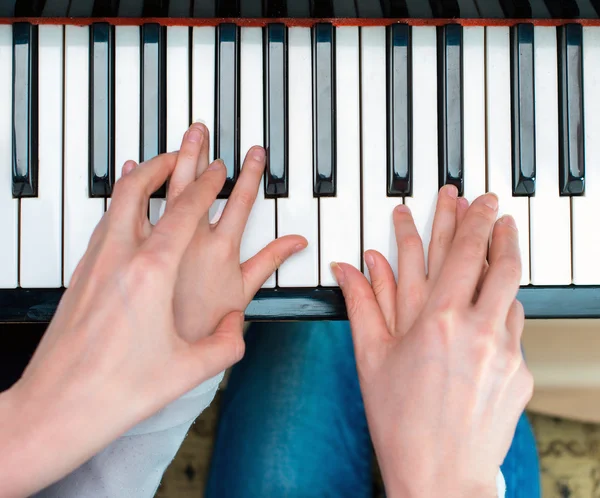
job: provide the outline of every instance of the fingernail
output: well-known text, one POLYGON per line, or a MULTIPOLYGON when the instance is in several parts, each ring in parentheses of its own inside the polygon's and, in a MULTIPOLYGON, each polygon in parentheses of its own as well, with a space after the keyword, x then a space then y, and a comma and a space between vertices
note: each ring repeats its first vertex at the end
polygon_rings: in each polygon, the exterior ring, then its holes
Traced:
POLYGON ((294 254, 301 251, 306 248, 306 244, 300 243, 293 248, 293 252, 294 254))
POLYGON ((136 165, 136 164, 133 160, 129 160, 127 161, 126 161, 122 168, 122 176, 125 176, 135 169, 136 165))
POLYGON ((203 133, 200 128, 193 126, 188 130, 188 134, 187 138, 190 142, 194 143, 198 143, 202 140, 203 134, 203 133))
POLYGON ((450 198, 456 199, 458 196, 458 191, 456 187, 456 186, 450 184, 443 187, 450 198))
POLYGON ((494 210, 498 209, 498 198, 496 194, 492 193, 489 193, 484 196, 484 203, 489 207, 494 210))
POLYGON ((517 232, 517 228, 516 223, 514 219, 511 215, 504 215, 497 221, 500 223, 506 224, 512 228, 517 232))
POLYGON ((375 265, 375 261, 371 253, 367 252, 364 254, 364 258, 368 268, 370 271, 375 265))
POLYGON ((211 163, 207 169, 211 171, 219 170, 224 164, 222 160, 221 159, 217 159, 211 163))
POLYGON ((468 200, 466 198, 462 197, 459 197, 457 201, 458 206, 462 208, 468 208, 469 204, 468 200))
POLYGON ((336 263, 337 262, 332 262, 330 265, 332 271, 336 280, 340 286, 344 284, 345 278, 345 274, 341 266, 336 263))
POLYGON ((206 122, 205 120, 201 118, 198 118, 194 120, 194 123, 198 123, 206 126, 206 122))
POLYGON ((252 156, 254 160, 260 161, 264 160, 265 156, 265 152, 264 148, 260 147, 254 147, 252 151, 252 156))
POLYGON ((409 207, 408 206, 404 204, 399 204, 401 205, 396 206, 395 210, 399 213, 409 213, 411 212, 409 207))

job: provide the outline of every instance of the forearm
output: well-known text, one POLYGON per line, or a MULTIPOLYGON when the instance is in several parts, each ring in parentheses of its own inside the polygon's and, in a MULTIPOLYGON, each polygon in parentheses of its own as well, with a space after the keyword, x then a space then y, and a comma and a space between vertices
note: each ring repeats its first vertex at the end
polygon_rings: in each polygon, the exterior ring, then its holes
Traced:
POLYGON ((154 496, 165 470, 169 466, 179 449, 190 427, 198 416, 213 400, 223 375, 222 373, 198 386, 170 404, 153 416, 137 425, 69 474, 37 494, 35 498, 66 498, 83 496, 90 498, 110 496, 112 498, 127 498, 134 496, 141 498, 150 498, 154 496))
MULTIPOLYGON (((138 424, 107 447, 105 443, 100 446, 93 436, 106 421, 98 415, 101 410, 86 409, 85 402, 74 403, 71 396, 66 396, 61 399, 26 394, 21 391, 18 384, 0 395, 0 439, 2 447, 0 454, 0 498, 18 498, 31 495, 49 486, 49 492, 77 482, 79 487, 100 480, 100 484, 110 486, 113 468, 117 470, 127 456, 126 448, 139 457, 138 473, 132 486, 142 481, 147 482, 150 473, 156 474, 157 461, 162 469, 158 479, 177 451, 190 425, 197 416, 212 400, 222 377, 222 373, 178 399, 150 418, 138 424), (169 429, 169 441, 161 441, 160 446, 154 445, 154 453, 149 453, 148 441, 158 441, 152 434, 169 429), (199 390, 203 396, 198 397, 190 396, 199 390), (50 485, 60 479, 56 486, 50 485)), ((82 496, 62 492, 60 496, 82 496)), ((58 494, 45 494, 42 496, 59 496, 58 494)), ((84 398, 90 398, 89 392, 84 398)))

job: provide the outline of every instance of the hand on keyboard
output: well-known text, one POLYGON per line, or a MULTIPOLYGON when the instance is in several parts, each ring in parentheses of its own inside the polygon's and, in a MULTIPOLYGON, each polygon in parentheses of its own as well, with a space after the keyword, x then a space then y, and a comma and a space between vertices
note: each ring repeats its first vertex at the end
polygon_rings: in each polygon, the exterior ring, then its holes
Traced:
MULTIPOLYGON (((243 311, 263 284, 289 256, 305 248, 307 243, 304 237, 293 235, 282 237, 272 242, 251 259, 240 265, 240 247, 245 227, 260 186, 265 166, 265 151, 260 147, 253 147, 247 154, 238 179, 219 222, 210 226, 208 216, 203 217, 180 263, 174 303, 176 325, 182 336, 191 342, 207 336, 216 328, 222 318, 232 311, 243 311)), ((176 204, 180 193, 209 167, 209 137, 207 127, 195 124, 193 129, 199 132, 198 140, 179 152, 180 161, 171 179, 167 199, 167 211, 176 204)))
POLYGON ((208 211, 225 182, 226 172, 221 160, 208 165, 200 151, 204 127, 195 125, 186 133, 179 153, 162 155, 138 166, 131 162, 124 164, 122 180, 117 181, 109 210, 97 227, 50 325, 22 378, 0 401, 0 420, 8 421, 0 431, 8 461, 0 460, 11 474, 12 489, 2 489, 9 495, 27 496, 73 470, 127 430, 204 381, 220 373, 241 358, 245 346, 242 337, 243 311, 261 284, 289 254, 306 246, 304 238, 291 236, 276 242, 240 267, 239 258, 240 239, 258 188, 265 162, 262 148, 252 148, 218 228, 208 226, 208 211), (164 215, 153 228, 147 217, 149 197, 172 174, 170 198, 164 215), (49 460, 47 456, 60 448, 61 457, 49 460), (203 170, 197 178, 196 164, 203 170), (14 412, 23 420, 17 423, 14 412))
POLYGON ((516 300, 521 270, 516 226, 511 217, 504 217, 496 222, 497 198, 490 194, 480 197, 469 207, 464 199, 457 200, 455 187, 447 186, 441 190, 435 215, 426 274, 422 244, 408 207, 400 205, 393 214, 398 246, 398 284, 385 257, 374 251, 367 251, 365 257, 372 284, 354 267, 343 263, 331 265, 344 293, 353 332, 359 376, 371 433, 388 492, 392 496, 496 497, 495 477, 512 441, 517 422, 532 393, 533 380, 523 360, 520 343, 524 320, 522 305, 516 300), (493 237, 487 260, 488 240, 493 229, 493 237))

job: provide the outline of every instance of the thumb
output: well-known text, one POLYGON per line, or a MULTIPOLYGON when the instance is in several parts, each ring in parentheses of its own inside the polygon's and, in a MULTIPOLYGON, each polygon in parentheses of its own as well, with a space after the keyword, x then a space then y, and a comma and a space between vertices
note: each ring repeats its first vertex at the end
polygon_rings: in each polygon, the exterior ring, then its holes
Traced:
POLYGON ((369 349, 374 341, 381 341, 392 337, 388 331, 386 323, 371 286, 365 276, 358 270, 352 266, 345 263, 332 263, 331 268, 344 296, 348 317, 350 322, 357 355, 365 348, 369 349))
POLYGON ((194 386, 211 378, 230 367, 242 359, 245 349, 245 343, 243 337, 244 312, 234 311, 225 316, 211 335, 188 345, 178 362, 181 378, 189 379, 192 385, 194 386))

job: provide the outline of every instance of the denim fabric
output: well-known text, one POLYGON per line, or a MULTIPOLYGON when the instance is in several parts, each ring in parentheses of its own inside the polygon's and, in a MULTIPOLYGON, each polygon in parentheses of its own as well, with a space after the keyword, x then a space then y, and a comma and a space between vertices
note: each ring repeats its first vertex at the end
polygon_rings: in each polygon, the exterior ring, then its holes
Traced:
MULTIPOLYGON (((258 323, 251 326, 246 336, 246 356, 233 370, 227 387, 223 394, 221 414, 207 488, 207 498, 316 498, 339 497, 366 498, 372 496, 372 451, 357 376, 350 330, 348 322, 296 322, 292 323, 258 323)), ((512 447, 502 468, 507 484, 507 498, 539 498, 539 471, 535 441, 527 420, 524 415, 519 424, 512 447)))

